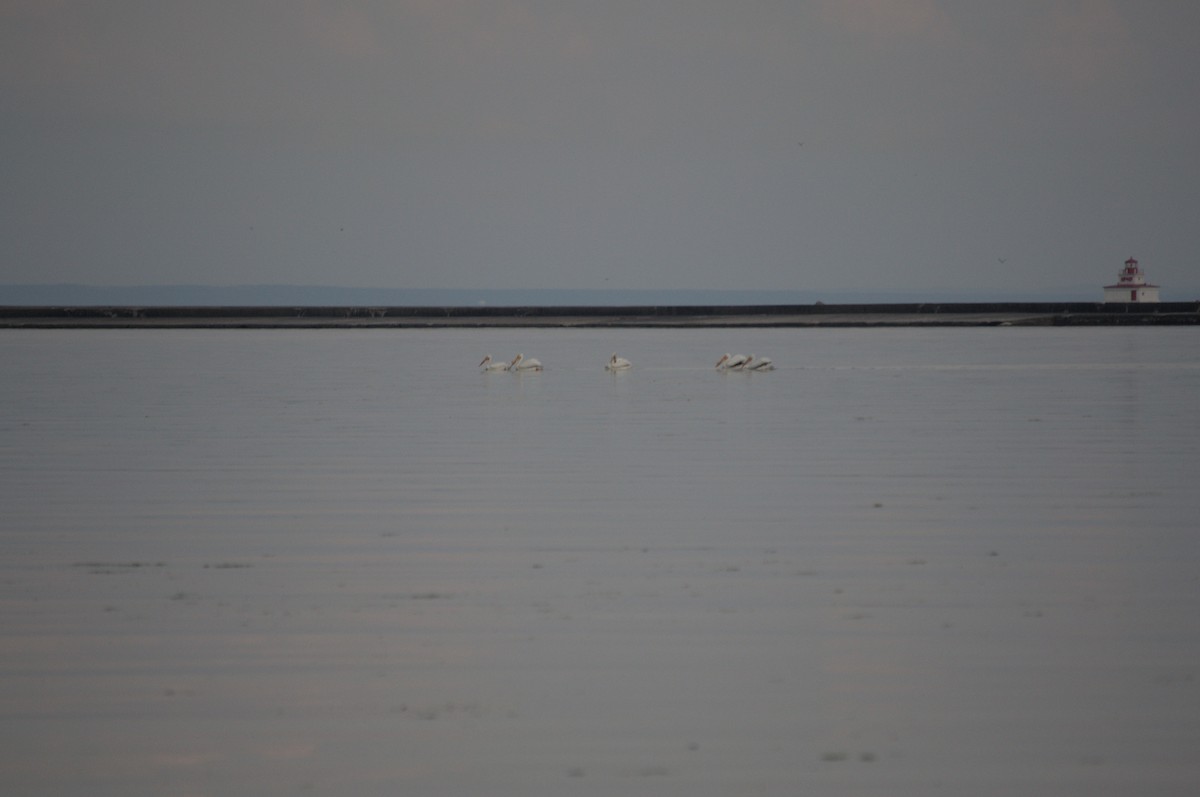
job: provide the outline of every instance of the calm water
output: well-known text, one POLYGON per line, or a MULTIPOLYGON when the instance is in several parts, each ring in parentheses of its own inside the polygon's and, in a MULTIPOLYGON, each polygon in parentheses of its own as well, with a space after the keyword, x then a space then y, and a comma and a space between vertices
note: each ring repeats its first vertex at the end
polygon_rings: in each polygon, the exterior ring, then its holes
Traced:
POLYGON ((1192 329, 1003 329, 917 330, 17 331, 0 334, 0 645, 0 792, 16 795, 537 794, 769 795, 1193 795, 1200 781, 1200 523, 1200 333, 1192 329), (710 367, 724 351, 770 355, 780 368, 769 374, 719 374, 710 367), (477 373, 483 353, 510 359, 518 350, 547 364, 542 374, 477 373), (614 350, 634 361, 634 371, 609 375, 602 366, 614 350))

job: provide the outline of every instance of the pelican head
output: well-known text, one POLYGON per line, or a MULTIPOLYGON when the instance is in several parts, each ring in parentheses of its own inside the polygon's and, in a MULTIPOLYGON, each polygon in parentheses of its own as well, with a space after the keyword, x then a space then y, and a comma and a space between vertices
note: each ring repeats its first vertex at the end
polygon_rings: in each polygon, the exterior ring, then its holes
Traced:
POLYGON ((725 353, 716 363, 715 367, 719 369, 725 363, 730 359, 730 353, 725 353))

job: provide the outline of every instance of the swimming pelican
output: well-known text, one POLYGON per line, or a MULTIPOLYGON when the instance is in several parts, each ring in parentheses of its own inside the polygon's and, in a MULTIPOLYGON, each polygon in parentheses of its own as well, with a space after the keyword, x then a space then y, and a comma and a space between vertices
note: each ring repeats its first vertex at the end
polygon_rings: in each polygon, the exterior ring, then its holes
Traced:
POLYGON ((519 353, 509 364, 509 370, 520 371, 539 371, 543 370, 542 362, 534 358, 525 358, 523 353, 519 353))
POLYGON ((632 363, 628 359, 621 357, 614 353, 606 364, 606 370, 614 371, 627 369, 631 368, 632 363))
POLYGON ((489 354, 484 357, 479 366, 482 370, 488 372, 494 371, 509 370, 510 364, 505 361, 493 361, 493 357, 489 354))
POLYGON ((752 371, 767 371, 774 370, 775 366, 770 358, 762 357, 755 359, 754 355, 750 355, 743 370, 752 371))
POLYGON ((740 354, 732 355, 725 353, 718 361, 715 367, 719 370, 741 370, 750 359, 744 355, 740 354))

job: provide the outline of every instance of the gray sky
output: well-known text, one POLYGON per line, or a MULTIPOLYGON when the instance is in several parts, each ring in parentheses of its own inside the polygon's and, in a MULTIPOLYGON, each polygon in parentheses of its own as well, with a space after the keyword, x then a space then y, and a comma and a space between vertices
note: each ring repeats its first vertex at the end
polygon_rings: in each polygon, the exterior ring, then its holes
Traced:
POLYGON ((0 282, 168 283, 284 283, 417 288, 777 289, 989 292, 1082 286, 1081 300, 1098 299, 1127 256, 1136 256, 1167 299, 1200 298, 1200 4, 1191 0, 850 0, 777 1, 572 0, 210 0, 184 3, 159 0, 0 0, 0 282))

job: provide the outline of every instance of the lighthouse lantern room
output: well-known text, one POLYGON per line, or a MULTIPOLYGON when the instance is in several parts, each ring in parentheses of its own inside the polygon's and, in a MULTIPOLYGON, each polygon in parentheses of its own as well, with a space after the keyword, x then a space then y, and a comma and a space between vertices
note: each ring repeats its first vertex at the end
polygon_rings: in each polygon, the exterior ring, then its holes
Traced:
POLYGON ((1150 303, 1159 302, 1159 286, 1147 284, 1137 260, 1132 257, 1125 261, 1124 268, 1119 274, 1118 283, 1104 286, 1104 303, 1150 303))

